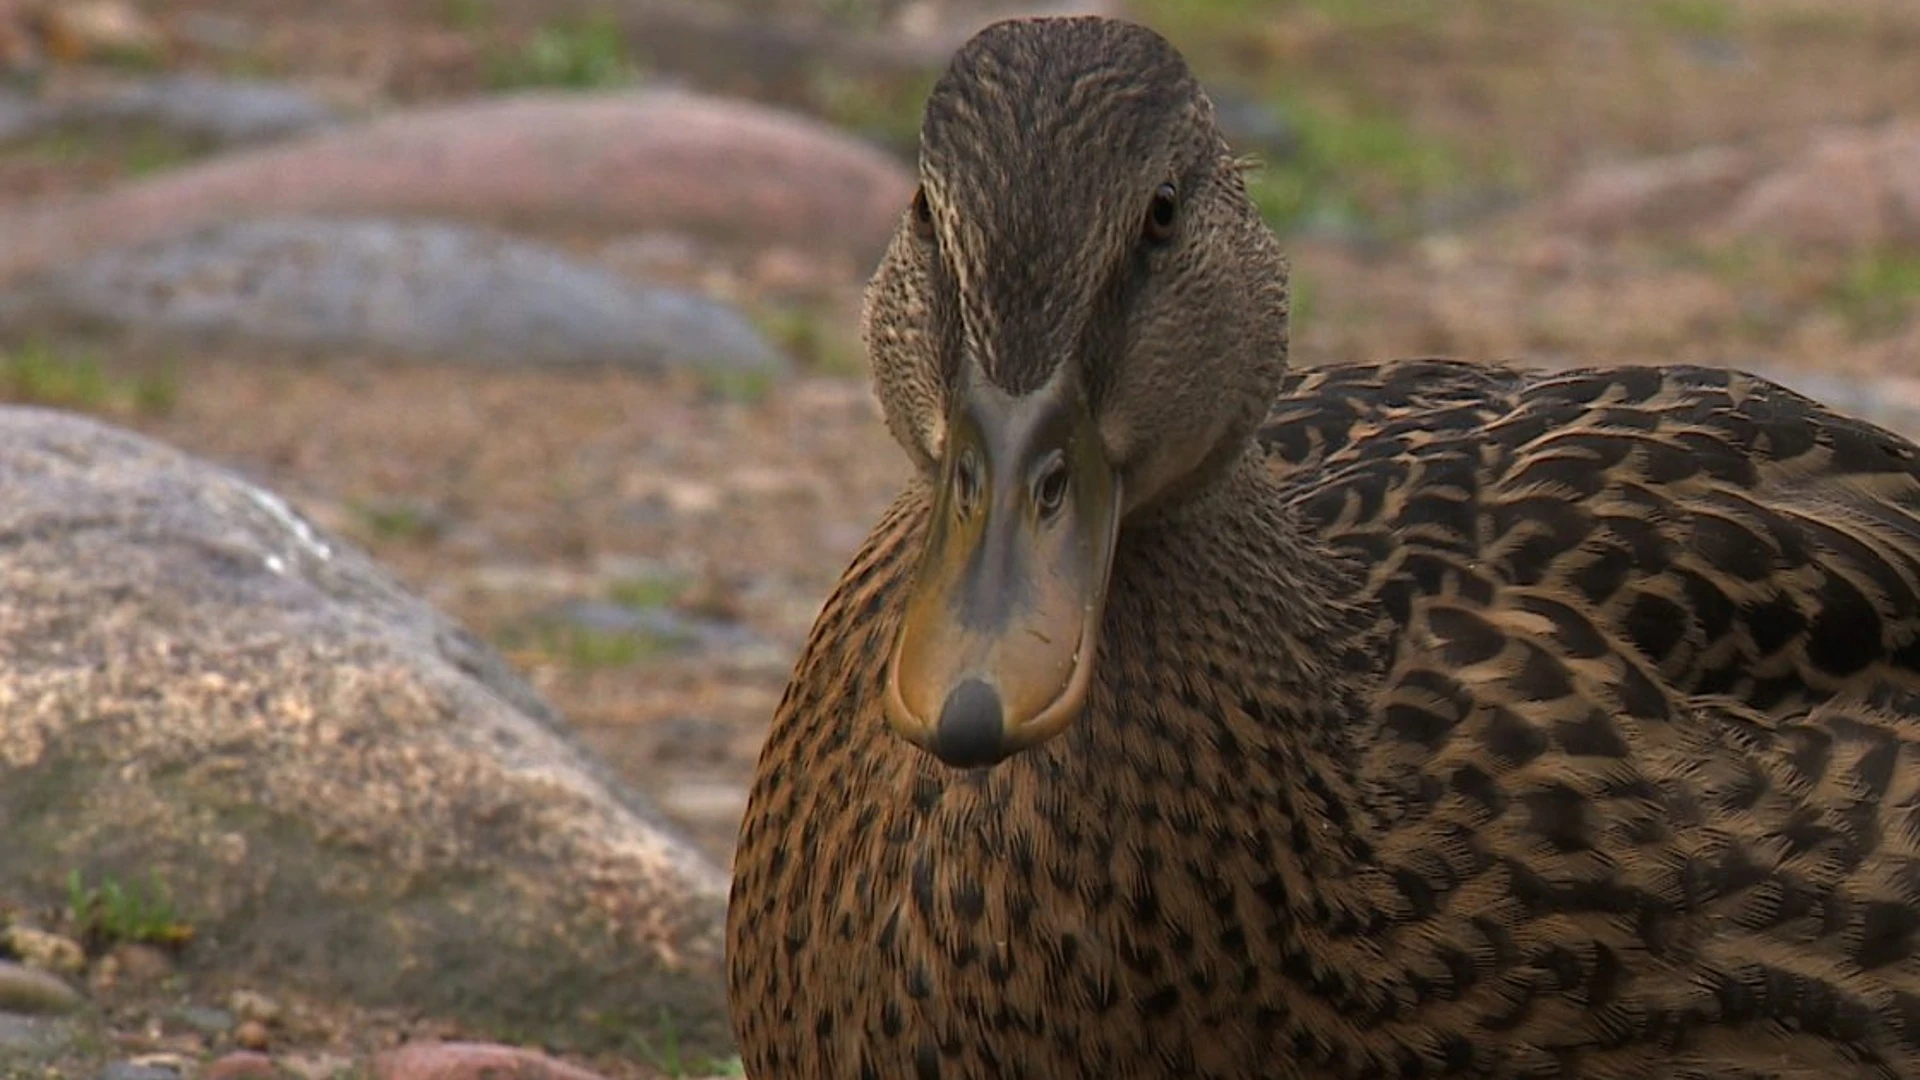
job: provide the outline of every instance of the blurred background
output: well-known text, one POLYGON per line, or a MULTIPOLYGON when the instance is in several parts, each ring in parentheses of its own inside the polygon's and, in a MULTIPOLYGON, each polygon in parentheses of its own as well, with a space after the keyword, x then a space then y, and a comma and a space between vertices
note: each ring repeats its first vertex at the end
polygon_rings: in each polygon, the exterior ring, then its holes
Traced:
POLYGON ((1183 47, 1210 87, 1235 144, 1261 161, 1256 198, 1294 260, 1295 363, 1314 365, 1428 352, 1541 363, 1694 362, 1751 369, 1912 434, 1920 431, 1920 11, 1910 0, 1125 0, 1053 7, 966 0, 0 0, 0 400, 91 413, 243 473, 354 543, 509 658, 611 764, 725 863, 762 733, 818 605, 907 469, 872 405, 857 331, 860 291, 908 194, 920 101, 951 50, 990 18, 1016 12, 1097 10, 1147 21, 1183 47))

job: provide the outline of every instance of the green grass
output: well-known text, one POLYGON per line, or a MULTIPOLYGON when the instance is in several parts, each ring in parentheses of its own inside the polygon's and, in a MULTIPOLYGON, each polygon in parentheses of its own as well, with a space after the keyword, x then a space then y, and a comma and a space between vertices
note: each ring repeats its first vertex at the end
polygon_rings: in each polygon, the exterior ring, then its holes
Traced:
POLYGON ((622 579, 611 584, 605 593, 609 601, 629 607, 642 609, 672 606, 689 588, 688 581, 677 575, 664 573, 657 575, 642 575, 622 579))
POLYGON ((603 88, 632 82, 639 74, 638 65, 631 59, 622 29, 613 17, 604 16, 556 21, 541 26, 519 48, 494 55, 489 64, 489 82, 496 90, 540 86, 582 90, 603 88))
POLYGON ((471 32, 487 28, 494 20, 496 14, 490 0, 444 0, 443 19, 447 26, 458 31, 471 32))
POLYGON ((190 140, 157 128, 142 126, 129 131, 66 128, 45 133, 7 148, 4 154, 15 159, 64 166, 80 165, 91 161, 108 162, 127 177, 145 176, 187 163, 204 155, 204 148, 190 140))
POLYGON ((1741 29, 1741 13, 1734 5, 1723 0, 1639 0, 1634 4, 1624 5, 1661 30, 1693 36, 1725 36, 1741 29))
POLYGON ((627 631, 578 626, 539 619, 533 624, 512 628, 501 635, 501 645, 508 651, 530 652, 571 671, 588 672, 624 668, 655 660, 680 650, 684 643, 679 637, 643 630, 627 631))
POLYGON ((1884 249, 1866 253, 1851 261, 1828 293, 1828 301, 1848 322, 1857 333, 1864 335, 1889 331, 1903 324, 1920 310, 1920 251, 1884 249))
POLYGON ((180 919, 171 899, 156 873, 151 874, 146 886, 128 887, 110 876, 97 887, 88 886, 79 870, 74 868, 68 875, 68 916, 79 937, 96 953, 119 943, 139 943, 178 949, 192 938, 192 929, 180 919))
POLYGON ((1451 0, 1297 0, 1281 5, 1267 0, 1142 0, 1138 9, 1143 20, 1163 31, 1188 54, 1210 86, 1251 96, 1283 117, 1297 135, 1295 151, 1284 159, 1265 161, 1247 177, 1254 199, 1271 225, 1285 235, 1313 227, 1345 228, 1361 225, 1376 235, 1401 235, 1416 227, 1422 205, 1491 177, 1477 176, 1461 149, 1417 129, 1373 96, 1369 73, 1363 70, 1315 71, 1287 56, 1277 27, 1301 22, 1303 12, 1360 39, 1377 36, 1390 44, 1451 11, 1451 0))
POLYGON ((1137 6, 1138 14, 1142 21, 1176 38, 1188 35, 1243 31, 1258 25, 1260 21, 1275 16, 1275 0, 1142 0, 1137 6))
POLYGON ((703 396, 710 400, 752 405, 762 403, 770 397, 779 380, 777 373, 762 370, 729 368, 716 365, 702 365, 697 368, 697 380, 703 396))
POLYGON ((807 370, 825 374, 863 377, 868 370, 863 348, 857 339, 835 332, 826 315, 815 308, 803 306, 785 306, 754 311, 754 322, 768 340, 807 370))
POLYGON ((670 1013, 662 1009, 658 1039, 636 1032, 633 1037, 637 1051, 655 1068, 669 1077, 705 1077, 712 1076, 741 1077, 745 1075, 743 1062, 737 1057, 721 1060, 685 1054, 680 1044, 677 1028, 670 1013))
POLYGON ((939 73, 930 71, 910 78, 893 78, 823 68, 812 72, 808 92, 812 107, 831 123, 902 155, 911 156, 917 144, 924 103, 939 73))
POLYGON ((1381 232, 1398 233, 1411 228, 1420 202, 1458 188, 1471 178, 1459 155, 1439 141, 1427 139, 1396 119, 1348 106, 1315 105, 1297 97, 1282 97, 1280 107, 1298 133, 1298 151, 1286 160, 1262 163, 1247 176, 1251 195, 1271 226, 1286 234, 1314 225, 1348 225, 1364 222, 1381 232))
POLYGON ((94 413, 162 415, 172 410, 178 401, 179 384, 172 364, 128 376, 110 375, 93 352, 68 352, 37 341, 11 349, 0 348, 0 400, 94 413))
MULTIPOLYGON (((1357 33, 1421 28, 1450 16, 1474 0, 1206 0, 1143 0, 1139 7, 1151 23, 1174 32, 1247 32, 1279 18, 1296 18, 1308 12, 1326 26, 1357 33)), ((1635 0, 1624 4, 1608 0, 1528 0, 1549 12, 1556 6, 1571 13, 1641 21, 1656 28, 1690 34, 1724 34, 1739 28, 1742 12, 1731 0, 1635 0)), ((1503 15, 1501 0, 1479 0, 1479 6, 1491 16, 1503 15)))
POLYGON ((432 538, 439 527, 430 514, 418 506, 405 503, 392 502, 370 503, 352 502, 348 508, 362 528, 373 537, 385 541, 415 541, 432 538))

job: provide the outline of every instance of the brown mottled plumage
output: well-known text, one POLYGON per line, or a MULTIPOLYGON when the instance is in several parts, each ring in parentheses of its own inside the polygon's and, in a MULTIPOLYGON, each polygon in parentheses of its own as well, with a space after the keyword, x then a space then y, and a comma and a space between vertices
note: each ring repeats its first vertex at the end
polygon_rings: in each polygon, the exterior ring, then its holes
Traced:
POLYGON ((1908 442, 1748 375, 1693 367, 1596 369, 1549 375, 1433 359, 1286 373, 1285 264, 1254 211, 1204 95, 1170 45, 1130 23, 1076 18, 997 24, 963 48, 929 100, 917 197, 870 292, 869 340, 889 427, 921 468, 828 599, 769 734, 742 835, 730 919, 731 997, 748 1074, 765 1080, 1104 1077, 1920 1078, 1920 452, 1908 442))

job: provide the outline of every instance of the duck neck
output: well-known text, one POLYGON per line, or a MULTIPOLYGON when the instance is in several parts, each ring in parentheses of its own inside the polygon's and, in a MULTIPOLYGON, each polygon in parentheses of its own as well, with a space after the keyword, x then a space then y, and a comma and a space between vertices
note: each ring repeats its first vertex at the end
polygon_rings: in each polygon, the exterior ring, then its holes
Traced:
POLYGON ((1364 603, 1365 569, 1323 545, 1302 528, 1261 456, 1251 452, 1207 489, 1124 531, 1118 551, 1106 625, 1113 634, 1111 698, 1106 710, 1142 739, 1138 755, 1152 761, 1156 736, 1164 758, 1217 761, 1224 774, 1201 781, 1246 800, 1245 813, 1293 832, 1287 847, 1300 857, 1303 871, 1354 866, 1383 809, 1360 778, 1358 739, 1370 695, 1381 678, 1383 626, 1375 605, 1364 603), (1130 691, 1135 672, 1152 694, 1130 691), (1190 741, 1199 754, 1179 752, 1190 741))

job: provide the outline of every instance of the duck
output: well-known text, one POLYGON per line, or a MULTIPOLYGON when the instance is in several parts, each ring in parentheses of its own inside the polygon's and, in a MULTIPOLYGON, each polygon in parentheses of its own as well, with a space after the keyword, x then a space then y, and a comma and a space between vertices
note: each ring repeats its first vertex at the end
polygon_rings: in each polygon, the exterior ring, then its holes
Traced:
POLYGON ((862 329, 881 415, 914 468, 822 605, 765 735, 739 834, 726 921, 728 1003, 746 1075, 781 1080, 1520 1078, 1920 1079, 1920 447, 1750 372, 1678 363, 1556 369, 1432 356, 1297 367, 1289 362, 1289 265, 1187 60, 1157 31, 1122 18, 1057 16, 997 21, 959 47, 925 99, 914 193, 867 288, 862 329))

